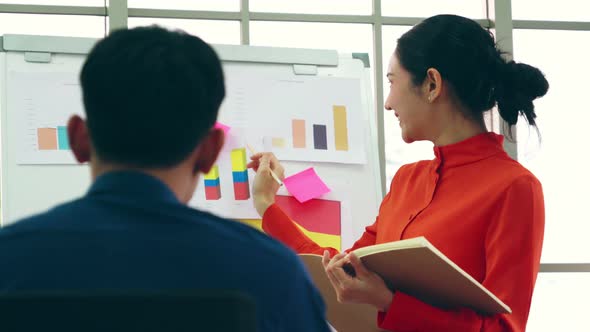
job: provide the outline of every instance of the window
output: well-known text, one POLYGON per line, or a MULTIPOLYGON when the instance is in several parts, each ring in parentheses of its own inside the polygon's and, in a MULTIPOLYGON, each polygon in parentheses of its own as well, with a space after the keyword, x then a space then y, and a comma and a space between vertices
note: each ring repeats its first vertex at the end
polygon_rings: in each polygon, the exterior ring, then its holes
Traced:
POLYGON ((128 0, 128 7, 131 8, 167 9, 188 10, 211 11, 240 11, 240 5, 239 0, 192 0, 188 1, 184 0, 128 0))
POLYGON ((587 85, 584 80, 590 75, 590 69, 587 65, 587 61, 590 57, 590 31, 514 30, 514 56, 517 62, 524 62, 537 67, 545 73, 550 85, 548 94, 535 102, 538 124, 542 139, 540 143, 535 131, 528 128, 525 122, 520 119, 517 131, 519 161, 536 175, 542 183, 545 197, 546 215, 545 237, 542 261, 546 263, 579 263, 590 262, 590 244, 586 238, 590 231, 589 212, 587 208, 589 195, 587 189, 590 185, 590 175, 587 170, 586 132, 590 118, 587 100, 587 85))
POLYGON ((528 20, 546 20, 569 21, 590 21, 590 1, 586 0, 571 0, 549 1, 527 0, 512 0, 512 13, 513 19, 528 20))
POLYGON ((188 33, 198 36, 208 43, 217 44, 240 44, 240 23, 236 21, 193 20, 185 19, 151 18, 134 18, 132 17, 128 19, 128 26, 130 27, 142 26, 156 24, 173 29, 181 29, 188 33))
POLYGON ((451 1, 429 0, 414 0, 410 1, 392 0, 381 0, 382 8, 382 14, 385 16, 408 17, 427 17, 439 14, 454 14, 468 17, 474 19, 481 19, 486 18, 486 1, 480 0, 455 0, 451 1))
POLYGON ((312 48, 317 49, 333 49, 343 52, 354 52, 369 53, 371 62, 373 49, 372 29, 370 25, 366 24, 317 23, 297 22, 268 22, 252 21, 250 28, 251 37, 250 38, 252 45, 257 45, 283 47, 312 48))
POLYGON ((1 0, 0 4, 22 4, 45 5, 54 5, 75 6, 84 6, 105 7, 105 0, 1 0))
POLYGON ((296 1, 290 0, 250 0, 250 10, 253 12, 270 12, 293 13, 329 14, 369 15, 372 13, 372 0, 300 0, 296 1))
POLYGON ((80 37, 92 37, 99 38, 104 37, 106 30, 106 18, 97 16, 63 15, 26 14, 0 13, 0 34, 21 34, 42 35, 80 37))
POLYGON ((590 331, 590 324, 587 319, 587 303, 590 292, 588 286, 590 283, 590 273, 540 273, 537 279, 527 326, 527 332, 547 332, 562 331, 575 332, 590 331))

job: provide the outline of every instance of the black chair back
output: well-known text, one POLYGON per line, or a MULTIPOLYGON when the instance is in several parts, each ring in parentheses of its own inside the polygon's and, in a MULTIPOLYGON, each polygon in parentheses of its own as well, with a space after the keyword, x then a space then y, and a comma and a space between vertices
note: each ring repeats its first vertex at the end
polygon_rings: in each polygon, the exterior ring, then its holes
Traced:
POLYGON ((48 331, 71 332, 100 331, 185 332, 205 331, 222 332, 256 332, 255 304, 253 299, 239 292, 214 290, 176 290, 174 291, 81 291, 21 292, 0 295, 0 330, 4 332, 14 331, 31 332, 48 331))

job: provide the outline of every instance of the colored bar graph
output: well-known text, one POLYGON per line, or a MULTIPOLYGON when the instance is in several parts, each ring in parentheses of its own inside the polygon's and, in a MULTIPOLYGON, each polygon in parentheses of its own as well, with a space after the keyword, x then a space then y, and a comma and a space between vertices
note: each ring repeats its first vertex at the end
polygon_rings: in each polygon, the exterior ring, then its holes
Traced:
POLYGON ((38 150, 57 150, 58 146, 57 137, 57 128, 37 128, 38 150))
POLYGON ((275 147, 280 148, 284 148, 286 145, 285 139, 284 138, 274 137, 272 139, 272 146, 275 147))
POLYGON ((306 146, 306 137, 305 124, 305 120, 297 119, 293 119, 292 121, 292 125, 293 147, 296 148, 305 148, 306 146))
POLYGON ((327 138, 326 125, 324 125, 314 124, 313 126, 314 148, 318 150, 327 150, 327 138))
POLYGON ((204 176, 205 192, 205 196, 206 200, 218 200, 221 198, 220 183, 218 166, 216 165, 211 168, 211 170, 204 176))
POLYGON ((67 131, 67 127, 63 126, 58 126, 57 129, 58 140, 59 150, 69 150, 70 148, 67 131))
POLYGON ((333 105, 333 109, 335 144, 336 150, 343 151, 348 151, 349 148, 348 143, 348 132, 347 123, 346 106, 333 105))
POLYGON ((231 153, 232 177, 234 190, 234 196, 236 200, 248 200, 250 196, 247 165, 246 156, 246 152, 245 148, 240 148, 238 149, 233 149, 231 153))

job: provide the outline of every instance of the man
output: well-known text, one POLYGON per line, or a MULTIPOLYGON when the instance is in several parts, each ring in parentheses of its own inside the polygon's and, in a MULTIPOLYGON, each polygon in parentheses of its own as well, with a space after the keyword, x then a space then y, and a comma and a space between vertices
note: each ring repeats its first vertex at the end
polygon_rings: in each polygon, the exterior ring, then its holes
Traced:
POLYGON ((79 162, 89 162, 93 183, 86 195, 41 214, 24 219, 0 231, 0 292, 28 290, 161 289, 238 289, 255 299, 259 331, 327 331, 322 300, 295 254, 272 239, 248 226, 187 207, 201 174, 211 169, 223 144, 223 131, 213 128, 225 91, 221 63, 212 48, 197 37, 156 27, 115 31, 96 45, 87 58, 80 75, 86 119, 73 115, 68 124, 68 134, 72 151, 79 162))

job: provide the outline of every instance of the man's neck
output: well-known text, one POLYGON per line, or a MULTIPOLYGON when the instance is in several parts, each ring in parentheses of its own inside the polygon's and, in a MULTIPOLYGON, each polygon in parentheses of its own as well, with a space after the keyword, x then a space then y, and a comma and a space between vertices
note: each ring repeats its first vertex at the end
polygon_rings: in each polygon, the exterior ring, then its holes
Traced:
POLYGON ((175 195, 178 200, 186 204, 191 198, 195 190, 198 176, 193 174, 191 169, 182 164, 168 168, 162 169, 151 169, 134 167, 112 163, 94 162, 90 163, 92 181, 104 174, 119 171, 132 171, 144 173, 154 177, 165 183, 175 195))

